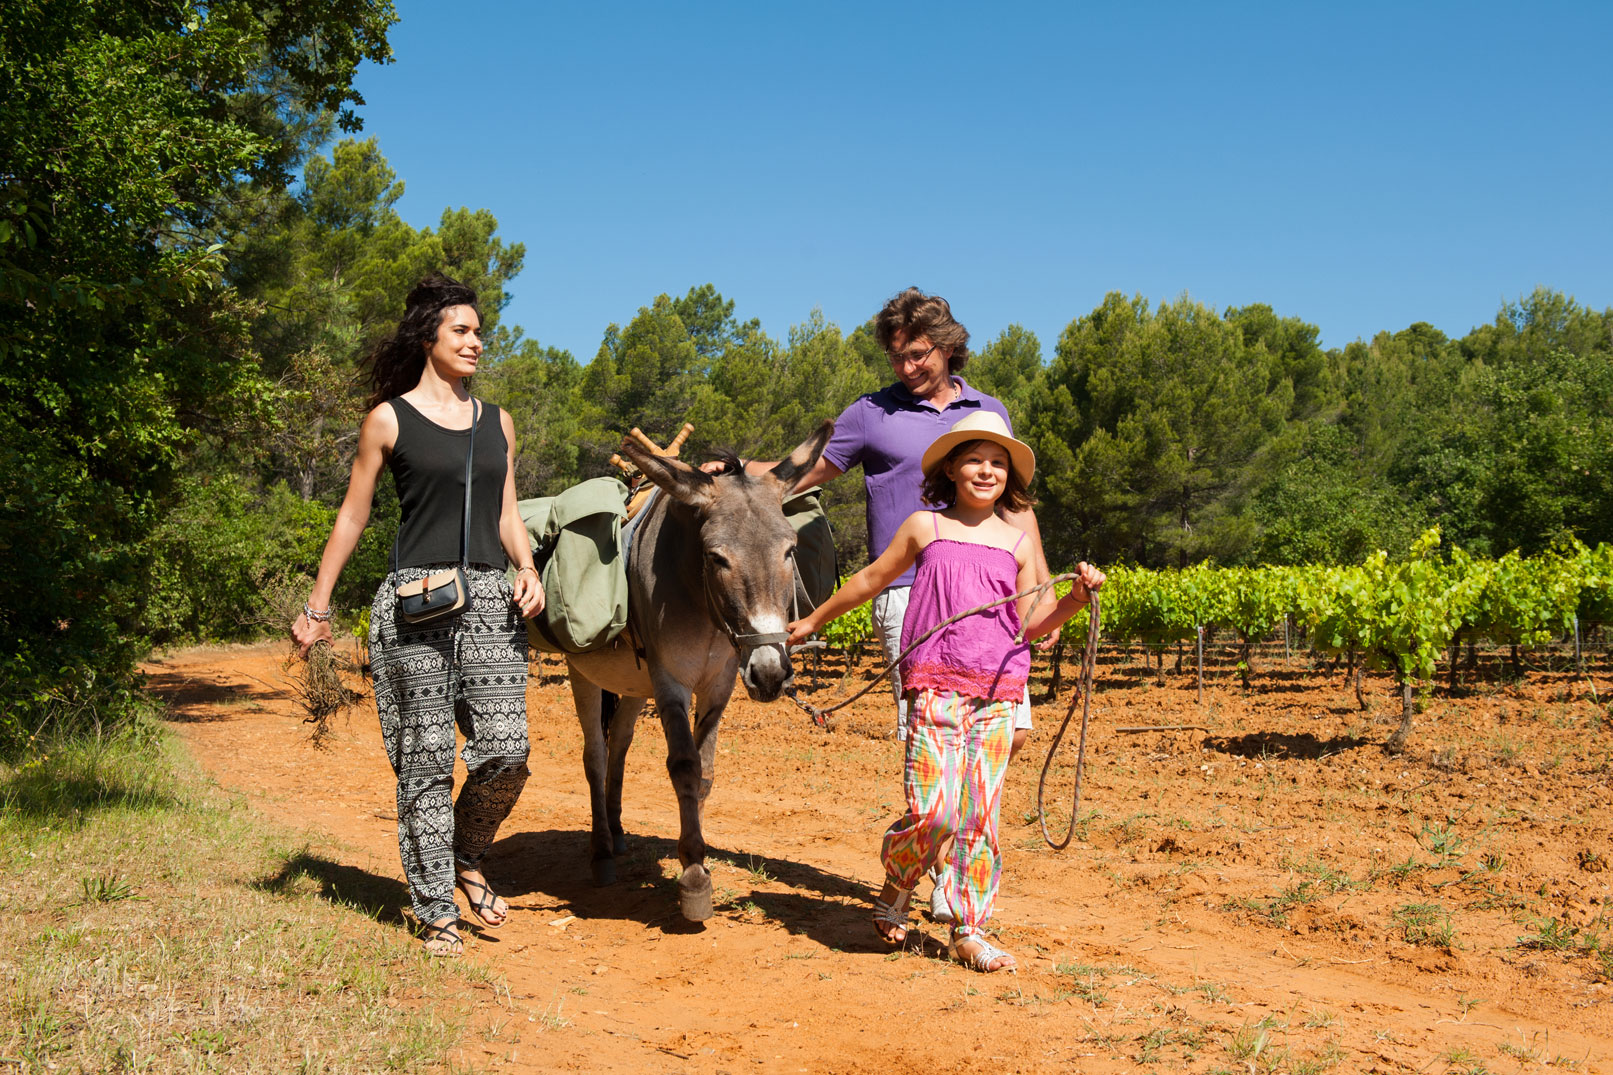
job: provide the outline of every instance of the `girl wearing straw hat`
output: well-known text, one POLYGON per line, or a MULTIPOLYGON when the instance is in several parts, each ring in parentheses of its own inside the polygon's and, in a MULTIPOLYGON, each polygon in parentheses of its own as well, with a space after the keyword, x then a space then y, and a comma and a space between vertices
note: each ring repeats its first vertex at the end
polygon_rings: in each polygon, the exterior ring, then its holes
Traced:
MULTIPOLYGON (((967 617, 936 632, 905 657, 899 670, 908 702, 904 787, 907 811, 887 831, 880 849, 886 883, 875 903, 874 925, 884 942, 897 947, 906 940, 909 902, 918 880, 933 864, 950 873, 949 892, 956 894, 950 951, 955 959, 978 971, 1013 970, 1016 959, 987 941, 983 927, 991 915, 1002 867, 997 836, 1000 796, 1010 750, 1014 712, 1024 692, 1030 668, 1029 640, 1048 633, 1072 617, 1104 582, 1105 574, 1083 562, 1069 596, 1031 608, 1029 596, 967 617), (950 862, 935 863, 937 848, 953 837, 950 862)), ((1031 448, 1011 436, 1000 415, 987 411, 966 417, 934 440, 922 457, 923 498, 942 510, 914 512, 899 528, 886 550, 808 616, 789 625, 790 645, 799 642, 835 618, 867 601, 916 564, 911 600, 903 626, 902 650, 950 616, 1032 588, 1036 572, 1020 531, 995 514, 999 505, 1018 512, 1030 506, 1028 487, 1036 463, 1031 448)))

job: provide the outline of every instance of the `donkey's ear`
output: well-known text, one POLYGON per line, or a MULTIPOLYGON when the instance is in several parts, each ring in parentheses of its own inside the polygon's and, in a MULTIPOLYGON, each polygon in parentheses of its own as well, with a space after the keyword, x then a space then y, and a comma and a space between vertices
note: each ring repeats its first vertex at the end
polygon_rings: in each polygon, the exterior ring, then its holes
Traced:
POLYGON ((703 504, 713 489, 713 477, 673 457, 653 454, 633 437, 625 437, 620 450, 644 475, 676 500, 696 506, 703 504))
POLYGON ((781 484, 784 496, 794 488, 800 477, 813 469, 834 431, 834 419, 825 419, 815 431, 783 460, 774 466, 770 472, 781 484))

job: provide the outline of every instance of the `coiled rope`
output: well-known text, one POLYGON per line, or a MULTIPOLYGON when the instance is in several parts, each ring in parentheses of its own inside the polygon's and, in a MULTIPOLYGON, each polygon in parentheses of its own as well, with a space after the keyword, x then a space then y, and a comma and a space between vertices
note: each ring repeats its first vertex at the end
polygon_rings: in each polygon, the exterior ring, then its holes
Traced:
POLYGON ((1038 781, 1037 798, 1038 818, 1044 840, 1055 850, 1063 850, 1071 841, 1078 817, 1086 741, 1100 621, 1099 596, 1095 592, 1091 596, 1087 637, 1079 685, 1061 724, 1051 743, 1038 781), (1052 763, 1079 700, 1082 710, 1075 774, 1074 788, 1069 827, 1061 842, 1055 842, 1049 832, 1044 797, 1046 781, 1052 763))

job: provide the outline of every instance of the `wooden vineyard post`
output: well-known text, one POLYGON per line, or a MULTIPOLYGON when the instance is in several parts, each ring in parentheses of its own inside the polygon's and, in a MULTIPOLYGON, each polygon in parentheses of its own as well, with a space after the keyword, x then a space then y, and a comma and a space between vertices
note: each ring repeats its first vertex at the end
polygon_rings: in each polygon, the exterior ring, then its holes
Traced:
POLYGON ((1199 624, 1196 628, 1197 644, 1197 702, 1202 705, 1203 701, 1204 659, 1203 653, 1204 641, 1204 628, 1199 624))

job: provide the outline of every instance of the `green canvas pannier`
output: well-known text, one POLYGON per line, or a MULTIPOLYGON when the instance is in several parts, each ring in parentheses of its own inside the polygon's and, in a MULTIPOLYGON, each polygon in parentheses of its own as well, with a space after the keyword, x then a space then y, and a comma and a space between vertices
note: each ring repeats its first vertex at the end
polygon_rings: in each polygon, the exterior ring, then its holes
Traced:
POLYGON ((517 506, 527 530, 547 600, 542 612, 526 622, 531 645, 546 652, 581 653, 605 647, 621 632, 627 623, 628 583, 619 543, 627 498, 627 487, 614 477, 599 477, 574 485, 555 497, 521 500, 517 506))
POLYGON ((796 532, 798 541, 795 558, 799 574, 800 590, 797 597, 801 604, 799 615, 804 615, 827 599, 835 591, 839 580, 838 563, 833 537, 821 497, 821 487, 815 486, 787 498, 783 505, 784 514, 796 532))

